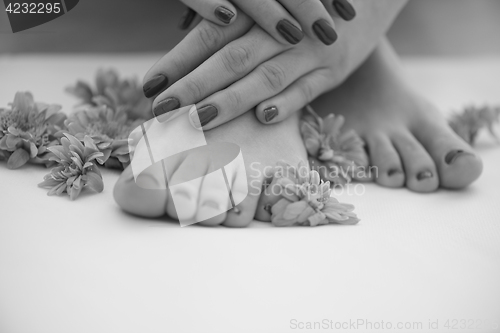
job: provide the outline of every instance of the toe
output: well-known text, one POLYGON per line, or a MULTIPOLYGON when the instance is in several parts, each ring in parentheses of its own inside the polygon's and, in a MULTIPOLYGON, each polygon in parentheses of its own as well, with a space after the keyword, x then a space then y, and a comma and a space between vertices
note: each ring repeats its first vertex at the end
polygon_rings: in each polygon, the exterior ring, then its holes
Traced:
POLYGON ((374 176, 377 183, 383 186, 390 187, 402 187, 405 182, 405 176, 399 155, 388 136, 381 134, 370 136, 367 138, 367 142, 369 149, 372 164, 375 168, 370 169, 374 176))
POLYGON ((167 191, 165 188, 163 174, 154 166, 137 177, 137 184, 134 178, 131 167, 128 167, 122 174, 116 184, 113 191, 114 199, 123 210, 132 214, 147 217, 160 217, 165 215, 165 208, 167 201, 167 191))
POLYGON ((253 220, 256 211, 258 200, 258 196, 254 194, 249 193, 247 197, 239 204, 235 208, 228 211, 226 219, 223 225, 227 227, 245 227, 249 225, 253 220))
POLYGON ((417 192, 431 192, 436 190, 439 185, 439 179, 435 164, 431 157, 415 137, 409 133, 400 133, 395 135, 390 139, 396 148, 403 163, 406 176, 406 187, 417 192))
POLYGON ((435 162, 439 174, 440 184, 443 188, 457 189, 462 188, 467 186, 480 177, 483 167, 481 159, 473 152, 470 146, 457 135, 445 124, 431 125, 425 126, 419 131, 415 131, 415 135, 422 143, 435 162))

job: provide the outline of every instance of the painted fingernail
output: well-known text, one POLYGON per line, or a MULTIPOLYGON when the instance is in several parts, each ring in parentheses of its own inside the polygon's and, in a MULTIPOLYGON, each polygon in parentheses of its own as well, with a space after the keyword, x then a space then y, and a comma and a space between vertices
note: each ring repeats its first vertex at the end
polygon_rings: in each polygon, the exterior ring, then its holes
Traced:
POLYGON ((269 122, 275 118, 278 114, 278 109, 274 106, 267 108, 263 111, 265 120, 267 122, 269 122))
POLYGON ((178 99, 174 98, 168 98, 163 100, 154 108, 153 113, 155 117, 157 117, 166 113, 177 109, 180 107, 180 103, 178 99))
POLYGON ((181 18, 179 25, 179 29, 184 30, 188 29, 194 20, 197 14, 195 11, 190 8, 188 8, 184 13, 181 18))
POLYGON ((474 156, 474 154, 460 150, 452 150, 454 151, 450 151, 445 157, 445 161, 447 164, 451 164, 455 162, 456 161, 458 157, 466 155, 473 156, 474 156))
POLYGON ((165 75, 161 74, 158 74, 149 80, 144 84, 143 89, 144 95, 148 98, 150 98, 157 94, 168 86, 168 79, 165 75))
POLYGON ((344 0, 333 0, 333 5, 337 12, 344 20, 349 21, 353 19, 356 15, 356 12, 354 8, 348 1, 344 0))
POLYGON ((433 173, 430 171, 422 171, 424 172, 420 172, 417 176, 417 180, 422 181, 420 180, 428 179, 433 177, 433 173))
POLYGON ((313 25, 313 30, 318 38, 326 45, 330 45, 332 44, 337 40, 338 36, 336 32, 326 19, 321 19, 316 21, 313 25))
POLYGON ((390 169, 388 172, 388 176, 390 177, 397 174, 401 174, 403 173, 401 169, 397 168, 393 168, 395 169, 390 169))
POLYGON ((289 21, 285 19, 284 19, 280 21, 279 21, 276 27, 277 31, 291 44, 296 44, 300 42, 303 38, 304 34, 299 28, 294 25, 289 21))
POLYGON ((215 15, 219 20, 225 24, 229 24, 234 16, 236 14, 227 8, 222 6, 220 6, 216 8, 214 12, 215 15))
POLYGON ((197 115, 195 114, 196 110, 193 110, 191 114, 190 115, 193 125, 198 128, 201 128, 205 126, 210 122, 217 117, 218 113, 218 112, 217 108, 212 105, 207 105, 197 110, 197 115))

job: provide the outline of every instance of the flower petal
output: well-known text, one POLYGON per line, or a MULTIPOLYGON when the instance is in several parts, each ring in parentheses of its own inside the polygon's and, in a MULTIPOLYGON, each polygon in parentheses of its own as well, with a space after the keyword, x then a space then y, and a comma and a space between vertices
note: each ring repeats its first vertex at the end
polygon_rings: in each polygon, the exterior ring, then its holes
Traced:
POLYGON ((29 153, 27 152, 23 149, 19 148, 19 149, 15 150, 11 156, 9 158, 7 165, 9 169, 16 169, 26 164, 30 157, 29 158, 29 153))

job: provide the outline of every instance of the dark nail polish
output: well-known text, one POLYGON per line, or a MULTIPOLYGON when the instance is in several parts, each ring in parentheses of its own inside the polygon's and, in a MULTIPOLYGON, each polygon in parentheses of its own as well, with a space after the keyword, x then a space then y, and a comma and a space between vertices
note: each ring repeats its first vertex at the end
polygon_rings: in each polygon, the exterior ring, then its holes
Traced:
POLYGON ((296 44, 300 42, 303 38, 304 37, 304 33, 298 28, 289 21, 285 19, 284 19, 280 21, 279 21, 276 27, 277 31, 291 44, 296 44))
POLYGON ((344 20, 349 21, 353 19, 356 15, 356 12, 354 8, 350 3, 345 0, 333 0, 333 5, 337 12, 344 20))
POLYGON ((216 8, 214 12, 215 16, 222 22, 225 24, 229 24, 231 21, 231 20, 235 15, 236 14, 227 8, 222 6, 220 6, 216 8))
POLYGON ((337 40, 338 36, 336 32, 333 28, 329 23, 329 22, 323 19, 321 19, 316 21, 313 25, 313 30, 318 38, 326 45, 330 45, 332 44, 337 40))
POLYGON ((188 8, 182 16, 179 25, 179 29, 183 30, 187 30, 194 20, 197 14, 195 11, 190 8, 188 8))
POLYGON ((274 106, 267 108, 263 111, 265 120, 266 122, 270 122, 273 119, 278 115, 278 109, 274 106))
POLYGON ((420 180, 428 179, 433 177, 433 173, 430 171, 422 171, 424 172, 420 172, 417 176, 417 180, 422 181, 420 180))
POLYGON ((150 98, 154 96, 160 92, 167 87, 168 83, 168 79, 165 75, 161 74, 158 74, 145 83, 143 87, 144 95, 148 98, 150 98))
POLYGON ((198 109, 198 115, 201 126, 202 127, 206 126, 207 124, 217 117, 218 113, 218 112, 217 108, 212 105, 208 105, 198 109))
POLYGON ((388 172, 388 176, 390 177, 396 174, 400 174, 400 173, 402 174, 403 173, 401 169, 395 168, 394 169, 390 169, 388 172))
POLYGON ((180 107, 180 103, 178 99, 174 98, 168 98, 164 100, 163 100, 154 108, 153 113, 155 117, 157 117, 166 113, 177 109, 180 107))
POLYGON ((445 157, 445 161, 447 164, 451 164, 455 162, 457 158, 461 156, 466 155, 474 156, 474 154, 460 150, 451 150, 445 157))

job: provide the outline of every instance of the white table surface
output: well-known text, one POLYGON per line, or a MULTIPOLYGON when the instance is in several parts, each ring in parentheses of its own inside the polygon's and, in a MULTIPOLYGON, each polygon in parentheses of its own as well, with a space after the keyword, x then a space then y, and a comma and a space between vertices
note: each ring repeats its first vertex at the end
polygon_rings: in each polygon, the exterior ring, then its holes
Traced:
MULTIPOLYGON (((331 320, 335 323, 363 320, 376 324, 391 323, 393 333, 398 322, 422 322, 421 332, 446 332, 446 319, 500 321, 500 146, 487 136, 481 136, 476 149, 486 164, 482 178, 465 191, 441 191, 425 195, 413 193, 405 189, 387 189, 370 184, 362 196, 342 195, 341 201, 354 203, 362 220, 357 226, 329 226, 314 228, 274 228, 256 221, 247 229, 208 228, 197 226, 182 228, 176 223, 132 217, 120 211, 112 198, 112 189, 119 173, 104 171, 105 191, 98 195, 83 195, 73 203, 66 197, 46 197, 46 191, 36 186, 47 172, 44 167, 29 166, 13 171, 7 169, 5 161, 0 163, 0 333, 228 332, 296 332, 292 320, 300 322, 331 320), (429 321, 439 320, 439 330, 428 330, 429 321)), ((159 56, 153 55, 95 56, 0 56, 0 105, 5 106, 18 90, 31 90, 37 100, 61 103, 68 112, 76 101, 62 89, 79 78, 90 80, 97 68, 113 66, 125 75, 141 76, 159 56)), ((500 59, 450 60, 404 60, 405 68, 414 86, 444 110, 457 109, 468 103, 500 104, 500 59)), ((500 328, 462 330, 457 328, 453 332, 500 332, 500 328)), ((357 332, 368 326, 359 326, 357 332)))

